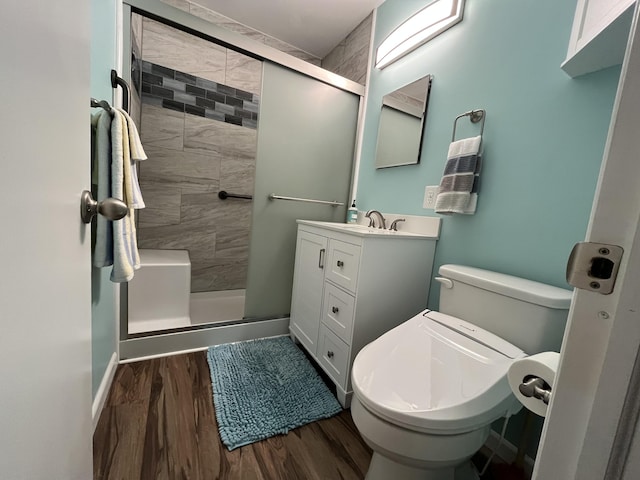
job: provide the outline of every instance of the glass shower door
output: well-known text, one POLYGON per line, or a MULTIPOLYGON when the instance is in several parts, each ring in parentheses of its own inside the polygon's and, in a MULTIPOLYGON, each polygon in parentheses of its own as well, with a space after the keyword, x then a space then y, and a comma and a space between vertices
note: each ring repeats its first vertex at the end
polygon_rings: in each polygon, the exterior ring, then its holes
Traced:
POLYGON ((264 66, 257 145, 256 178, 254 193, 245 312, 245 318, 252 319, 279 318, 288 316, 290 309, 297 225, 296 219, 344 222, 351 182, 360 96, 265 61, 264 66), (342 206, 269 199, 270 194, 308 199, 342 202, 342 206))

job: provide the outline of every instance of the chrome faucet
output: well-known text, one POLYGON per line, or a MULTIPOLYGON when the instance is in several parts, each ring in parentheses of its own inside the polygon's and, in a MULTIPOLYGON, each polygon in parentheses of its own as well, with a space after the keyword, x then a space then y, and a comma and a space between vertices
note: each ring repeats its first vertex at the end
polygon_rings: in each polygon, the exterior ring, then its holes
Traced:
POLYGON ((399 219, 394 220, 389 228, 389 230, 393 231, 397 231, 397 224, 400 222, 404 222, 407 220, 403 218, 399 218, 399 219))
POLYGON ((366 218, 369 218, 369 227, 375 227, 376 222, 372 216, 372 215, 376 215, 377 216, 379 220, 379 225, 376 227, 382 229, 386 229, 386 224, 384 216, 378 211, 376 210, 369 210, 365 215, 366 218))

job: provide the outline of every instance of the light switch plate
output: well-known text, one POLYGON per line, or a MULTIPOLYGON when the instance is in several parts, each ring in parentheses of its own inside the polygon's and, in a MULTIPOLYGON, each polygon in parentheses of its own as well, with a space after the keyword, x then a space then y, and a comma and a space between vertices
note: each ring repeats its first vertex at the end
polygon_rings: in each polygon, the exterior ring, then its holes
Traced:
POLYGON ((423 208, 428 209, 434 209, 437 195, 439 190, 439 186, 425 186, 425 192, 423 204, 423 208))

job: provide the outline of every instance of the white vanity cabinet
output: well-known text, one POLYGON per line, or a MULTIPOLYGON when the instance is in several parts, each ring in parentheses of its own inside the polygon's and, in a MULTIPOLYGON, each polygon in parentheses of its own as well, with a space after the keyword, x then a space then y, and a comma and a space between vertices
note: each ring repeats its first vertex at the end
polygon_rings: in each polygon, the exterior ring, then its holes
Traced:
POLYGON ((629 34, 635 0, 578 0, 566 61, 562 64, 562 68, 571 76, 574 77, 622 63, 629 34))
POLYGON ((326 222, 299 221, 291 309, 290 333, 310 354, 335 383, 338 400, 345 407, 349 406, 352 394, 350 372, 353 361, 360 349, 390 329, 407 320, 426 307, 432 271, 434 253, 437 236, 404 235, 384 232, 350 230, 345 226, 327 227, 326 222))

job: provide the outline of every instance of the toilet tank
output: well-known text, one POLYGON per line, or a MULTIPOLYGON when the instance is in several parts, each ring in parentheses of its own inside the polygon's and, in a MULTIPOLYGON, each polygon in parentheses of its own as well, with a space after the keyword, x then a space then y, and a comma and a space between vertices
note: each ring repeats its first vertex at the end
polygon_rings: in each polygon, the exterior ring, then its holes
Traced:
POLYGON ((435 277, 440 284, 440 312, 463 319, 495 334, 520 348, 529 355, 545 351, 559 351, 561 346, 572 295, 572 291, 504 274, 461 265, 442 265, 439 270, 440 277, 435 277))

